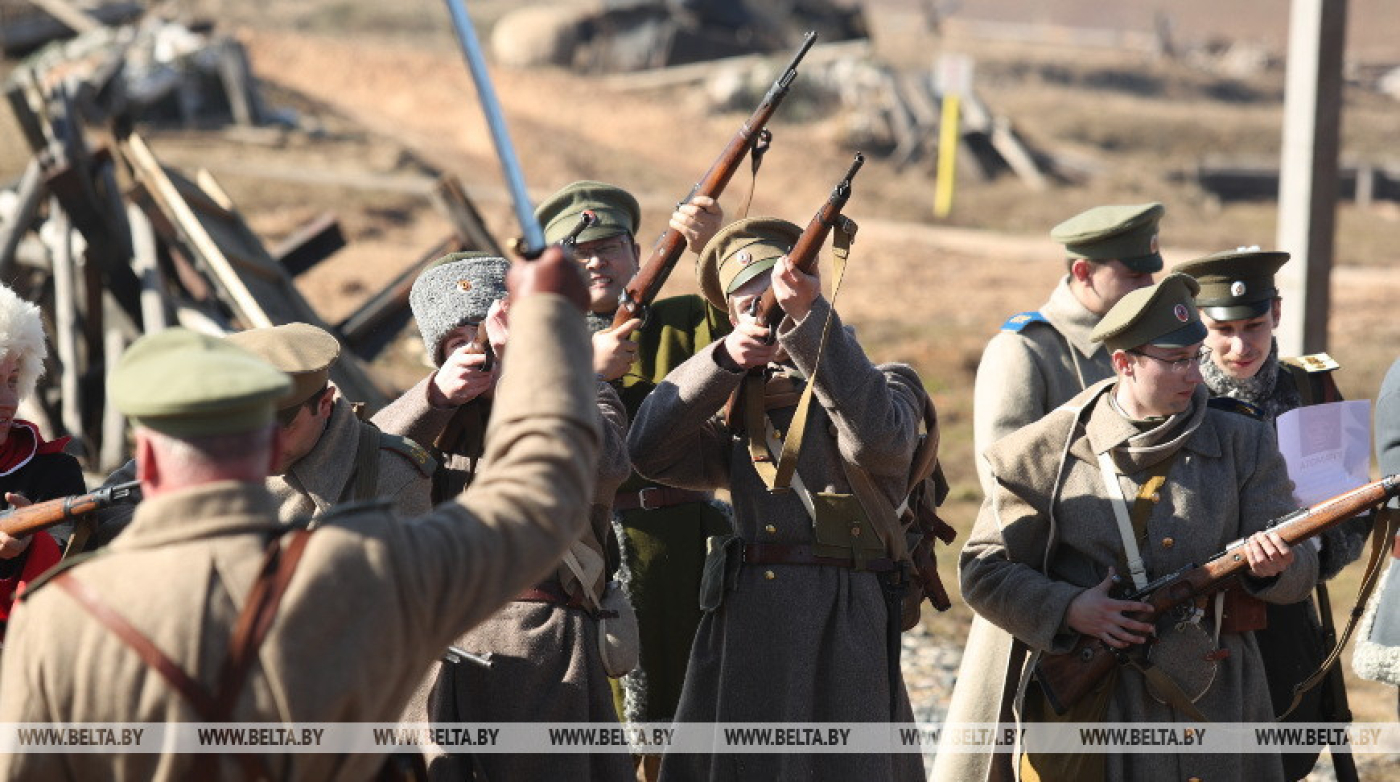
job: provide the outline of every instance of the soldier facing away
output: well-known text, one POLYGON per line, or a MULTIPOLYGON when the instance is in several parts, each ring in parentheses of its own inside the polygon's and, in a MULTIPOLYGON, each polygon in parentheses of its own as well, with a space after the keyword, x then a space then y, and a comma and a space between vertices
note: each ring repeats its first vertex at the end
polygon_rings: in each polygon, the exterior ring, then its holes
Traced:
MULTIPOLYGON (((580 312, 586 293, 576 268, 555 249, 512 277, 514 345, 534 358, 505 371, 480 476, 469 491, 404 524, 381 502, 323 515, 308 531, 282 524, 264 481, 281 445, 274 405, 291 387, 287 376, 233 344, 176 328, 141 339, 124 354, 109 383, 109 398, 136 424, 137 466, 145 497, 128 529, 105 551, 30 589, 16 613, 0 673, 0 717, 10 722, 395 722, 432 660, 455 638, 546 573, 583 528, 594 479, 599 435, 590 360, 580 312), (232 638, 233 626, 249 607, 272 618, 263 638, 255 632, 232 638)), ((183 779, 243 776, 316 780, 373 778, 385 758, 369 754, 203 755, 13 754, 0 757, 0 776, 9 779, 183 779)))
MULTIPOLYGON (((1025 721, 1164 723, 1191 719, 1218 722, 1268 722, 1273 716, 1248 602, 1297 602, 1315 583, 1317 560, 1312 546, 1290 547, 1264 525, 1294 508, 1290 483, 1272 431, 1260 422, 1209 407, 1198 366, 1205 334, 1193 297, 1199 286, 1188 275, 1172 274, 1155 286, 1128 294, 1108 314, 1092 334, 1111 352, 1116 377, 1096 384, 1043 419, 994 444, 986 454, 994 483, 960 558, 960 581, 967 604, 1032 651, 1027 663, 1004 656, 964 667, 956 687, 1014 694, 1042 655, 1068 652, 1082 634, 1124 650, 1156 636, 1145 663, 1121 665, 1066 715, 1056 717, 1036 681, 1029 682, 1017 711, 1025 721), (1209 557, 1244 538, 1249 572, 1219 600, 1204 601, 1192 622, 1169 617, 1153 626, 1125 615, 1151 606, 1110 595, 1119 574, 1136 587, 1209 557), (1120 528, 1119 515, 1133 519, 1129 529, 1120 528)), ((1020 771, 1047 779, 1178 780, 1186 778, 1280 780, 1284 774, 1278 754, 1122 754, 1100 755, 1024 754, 1020 771)))
MULTIPOLYGON (((641 406, 628 441, 635 469, 654 480, 690 489, 729 488, 736 509, 732 534, 711 539, 700 604, 707 610, 696 635, 676 718, 677 722, 910 722, 912 713, 891 641, 890 622, 898 635, 899 605, 887 593, 887 578, 895 568, 846 477, 852 464, 864 469, 871 485, 895 507, 904 497, 926 396, 917 374, 905 364, 873 365, 820 293, 820 279, 797 269, 785 256, 802 231, 789 222, 773 219, 745 219, 727 226, 706 245, 699 266, 704 295, 714 307, 727 306, 735 329, 673 370, 641 406), (813 371, 828 316, 830 328, 816 385, 792 491, 772 495, 753 465, 750 447, 767 447, 768 431, 789 432, 801 389, 813 371), (772 345, 748 311, 771 283, 785 314, 772 345), (742 385, 728 420, 720 410, 742 385)), ((838 754, 834 755, 668 754, 662 759, 661 780, 740 779, 877 780, 922 779, 921 760, 914 754, 838 754)))

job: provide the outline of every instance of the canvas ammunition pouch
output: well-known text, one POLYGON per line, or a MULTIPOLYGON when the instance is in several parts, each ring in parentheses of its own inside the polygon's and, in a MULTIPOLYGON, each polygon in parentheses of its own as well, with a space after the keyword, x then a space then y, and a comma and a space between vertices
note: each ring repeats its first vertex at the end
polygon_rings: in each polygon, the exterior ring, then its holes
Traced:
POLYGON ((815 543, 812 547, 812 554, 823 557, 848 558, 855 561, 857 570, 864 560, 882 557, 886 554, 885 546, 868 518, 859 500, 854 494, 817 493, 811 496, 814 508, 813 529, 815 543))
POLYGON ((699 607, 703 612, 712 613, 722 605, 725 594, 736 587, 739 569, 743 559, 743 540, 735 535, 718 535, 707 538, 707 552, 702 571, 699 595, 699 607))

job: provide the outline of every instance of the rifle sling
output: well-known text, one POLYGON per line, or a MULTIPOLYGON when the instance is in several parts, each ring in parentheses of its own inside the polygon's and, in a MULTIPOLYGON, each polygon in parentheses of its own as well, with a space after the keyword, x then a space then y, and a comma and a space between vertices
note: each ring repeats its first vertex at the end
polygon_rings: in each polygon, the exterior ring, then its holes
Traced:
MULTIPOLYGON (((212 694, 155 645, 148 637, 112 608, 89 586, 65 571, 54 578, 54 583, 63 589, 95 619, 135 652, 194 708, 203 720, 210 722, 226 722, 232 714, 253 660, 275 617, 277 609, 309 539, 310 529, 297 529, 291 533, 291 541, 283 554, 280 535, 269 543, 259 570, 259 574, 239 615, 230 638, 228 654, 220 673, 218 692, 212 694)), ((271 779, 260 757, 245 753, 233 753, 248 779, 271 779)), ((196 768, 213 761, 214 755, 201 755, 196 761, 196 768)))
MULTIPOLYGON (((805 427, 822 358, 825 353, 836 301, 843 279, 850 247, 857 229, 855 222, 838 215, 838 221, 832 242, 832 252, 834 276, 828 315, 822 329, 817 355, 809 378, 792 419, 775 466, 764 442, 764 428, 753 428, 755 413, 760 419, 764 413, 763 399, 746 403, 746 425, 748 429, 749 449, 755 468, 770 492, 785 492, 791 484, 805 431, 805 427)), ((761 382, 756 387, 762 389, 761 382)))
POLYGON ((1379 579, 1382 565, 1386 560, 1400 525, 1400 511, 1383 505, 1377 512, 1377 518, 1372 530, 1370 553, 1359 591, 1357 601, 1353 608, 1344 632, 1316 670, 1304 680, 1295 686, 1292 701, 1289 706, 1277 719, 1281 721, 1289 716, 1300 704, 1304 695, 1324 679, 1328 672, 1336 663, 1342 651, 1347 644, 1360 618, 1379 579))
POLYGON ((756 178, 764 156, 771 144, 772 134, 766 127, 759 130, 756 140, 750 151, 751 163, 751 179, 750 186, 739 213, 740 219, 747 218, 753 196, 756 189, 756 178))

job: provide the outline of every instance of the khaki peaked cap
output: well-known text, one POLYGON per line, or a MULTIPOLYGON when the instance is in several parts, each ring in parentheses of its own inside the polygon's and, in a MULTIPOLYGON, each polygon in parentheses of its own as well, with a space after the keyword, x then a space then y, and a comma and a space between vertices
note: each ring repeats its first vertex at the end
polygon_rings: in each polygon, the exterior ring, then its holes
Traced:
POLYGON ((596 220, 577 237, 578 243, 600 240, 623 234, 635 237, 641 221, 640 207, 635 197, 618 187, 597 181, 583 180, 568 185, 544 201, 536 208, 535 215, 541 226, 548 244, 558 243, 572 231, 585 211, 593 211, 596 220))
POLYGON ((1163 261, 1159 251, 1158 224, 1166 209, 1161 203, 1152 202, 1147 204, 1098 206, 1085 211, 1055 226, 1050 233, 1051 238, 1065 246, 1068 257, 1104 262, 1117 259, 1133 271, 1154 273, 1163 269, 1163 261))
POLYGON ((1194 296, 1201 288, 1194 279, 1184 274, 1172 273, 1155 285, 1130 291, 1104 317, 1091 333, 1091 340, 1103 343, 1110 351, 1127 350, 1150 344, 1169 348, 1186 347, 1203 341, 1208 332, 1200 319, 1194 296))
POLYGON ((327 386, 330 370, 338 358, 341 348, 339 341, 327 331, 313 325, 299 322, 284 325, 246 330, 228 335, 227 340, 263 359, 289 376, 292 382, 291 391, 278 402, 278 410, 286 410, 299 406, 327 386))
POLYGON ((722 310, 726 310, 728 295, 751 279, 772 269, 778 258, 789 253, 803 230, 791 222, 775 218, 748 218, 733 222, 716 233, 701 251, 696 268, 703 295, 713 305, 722 310))
POLYGON ((1196 303, 1206 315, 1218 321, 1242 320, 1259 316, 1270 310, 1273 300, 1279 296, 1274 277, 1291 256, 1281 251, 1266 251, 1256 247, 1241 247, 1234 250, 1223 251, 1179 265, 1173 271, 1190 275, 1201 285, 1196 303))
POLYGON ((224 338, 213 337, 177 327, 139 338, 123 354, 107 380, 108 396, 117 409, 138 425, 175 437, 192 437, 250 432, 272 424, 277 404, 291 389, 291 378, 267 362, 224 338))

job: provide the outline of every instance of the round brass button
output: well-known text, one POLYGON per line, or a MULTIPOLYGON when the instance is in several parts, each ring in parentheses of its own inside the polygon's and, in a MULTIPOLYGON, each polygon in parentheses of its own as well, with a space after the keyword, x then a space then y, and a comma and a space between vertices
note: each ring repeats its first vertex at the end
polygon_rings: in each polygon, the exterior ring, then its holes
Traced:
POLYGON ((776 534, 777 530, 775 525, 770 524, 765 526, 765 531, 769 534, 776 534))
POLYGON ((1153 492, 1150 498, 1151 502, 1155 503, 1159 503, 1161 501, 1161 497, 1159 492, 1153 492))
POLYGON ((771 570, 767 570, 763 573, 766 580, 774 580, 776 577, 775 573, 771 570))
POLYGON ((1162 546, 1165 548, 1172 548, 1174 545, 1174 539, 1170 537, 1166 537, 1162 539, 1162 546))
POLYGON ((858 526, 853 526, 850 531, 851 537, 859 537, 861 534, 861 528, 858 526))

